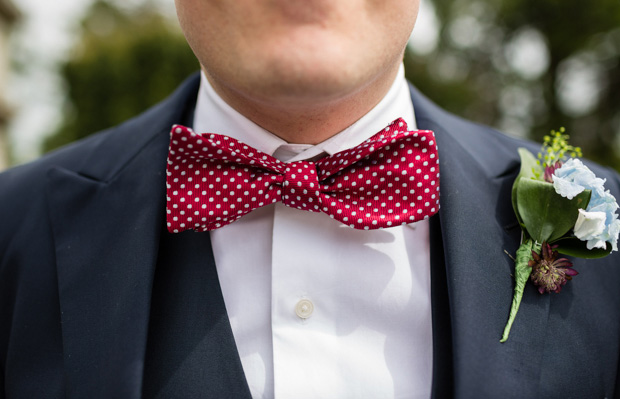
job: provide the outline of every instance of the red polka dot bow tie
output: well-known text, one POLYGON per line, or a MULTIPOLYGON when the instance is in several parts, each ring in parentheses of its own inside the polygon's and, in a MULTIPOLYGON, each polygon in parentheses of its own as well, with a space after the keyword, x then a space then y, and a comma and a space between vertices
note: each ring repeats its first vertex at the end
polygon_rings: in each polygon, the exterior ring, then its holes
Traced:
POLYGON ((435 214, 439 207, 439 168, 434 133, 430 131, 408 131, 404 120, 398 119, 386 128, 356 147, 323 158, 315 162, 301 161, 286 163, 227 136, 216 134, 197 134, 188 128, 176 125, 172 127, 167 169, 167 230, 175 233, 190 229, 201 232, 213 230, 233 222, 254 209, 281 201, 288 206, 312 212, 323 212, 340 222, 357 229, 377 229, 415 222, 435 214))

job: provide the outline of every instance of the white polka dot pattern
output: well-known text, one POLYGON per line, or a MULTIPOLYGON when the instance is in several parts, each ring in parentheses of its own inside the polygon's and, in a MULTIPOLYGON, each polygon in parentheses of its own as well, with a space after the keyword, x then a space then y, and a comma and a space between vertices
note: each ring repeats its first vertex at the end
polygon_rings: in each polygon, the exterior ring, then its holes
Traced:
POLYGON ((316 162, 304 161, 285 163, 230 137, 217 134, 197 134, 187 127, 176 125, 172 127, 167 169, 167 225, 169 231, 175 233, 190 229, 200 232, 213 230, 233 222, 254 209, 280 201, 288 206, 313 212, 323 212, 342 223, 357 229, 378 229, 419 221, 435 214, 439 208, 439 166, 434 135, 432 131, 408 131, 404 120, 398 119, 383 130, 356 147, 322 158, 316 162))

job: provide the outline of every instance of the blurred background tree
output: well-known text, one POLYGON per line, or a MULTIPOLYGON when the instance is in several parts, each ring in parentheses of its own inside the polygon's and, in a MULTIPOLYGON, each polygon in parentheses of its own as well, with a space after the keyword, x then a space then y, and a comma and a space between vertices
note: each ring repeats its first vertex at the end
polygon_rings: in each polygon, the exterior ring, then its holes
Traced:
POLYGON ((67 102, 64 108, 64 119, 57 131, 44 140, 44 150, 47 151, 84 137, 97 131, 117 124, 138 114, 169 95, 181 81, 198 69, 199 65, 177 26, 146 3, 133 8, 122 8, 111 1, 97 0, 90 8, 81 25, 80 39, 69 60, 61 67, 61 73, 66 85, 67 102))
POLYGON ((620 123, 620 0, 592 0, 586 3, 575 0, 433 0, 428 3, 439 27, 436 46, 422 52, 411 46, 406 58, 407 75, 419 88, 440 105, 467 118, 497 127, 510 134, 539 140, 550 131, 565 126, 573 144, 581 146, 588 157, 618 169, 620 165, 619 149, 620 123))
MULTIPOLYGON (((620 169, 620 0, 592 0, 587 3, 575 0, 422 0, 423 19, 433 19, 432 32, 415 32, 406 55, 405 64, 408 78, 440 106, 466 118, 496 127, 510 134, 539 140, 552 129, 564 126, 571 135, 573 144, 581 146, 587 157, 620 169), (418 46, 416 36, 435 37, 430 45, 418 46)), ((62 70, 68 93, 64 122, 56 134, 49 137, 45 143, 47 150, 120 122, 138 113, 167 95, 190 73, 198 69, 198 65, 175 24, 149 7, 147 2, 138 7, 121 8, 111 0, 96 0, 82 23, 81 40, 62 70)))

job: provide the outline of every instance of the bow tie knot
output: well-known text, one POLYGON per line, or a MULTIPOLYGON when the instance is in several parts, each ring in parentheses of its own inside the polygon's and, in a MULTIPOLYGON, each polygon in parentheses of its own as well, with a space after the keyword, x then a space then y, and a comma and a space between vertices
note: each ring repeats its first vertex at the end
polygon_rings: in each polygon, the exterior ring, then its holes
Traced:
POLYGON ((285 163, 230 137, 216 134, 197 134, 185 127, 175 125, 172 129, 167 171, 167 224, 170 232, 178 232, 188 229, 199 231, 213 230, 233 222, 254 209, 281 201, 287 206, 311 212, 322 212, 351 227, 359 229, 377 229, 415 222, 435 214, 439 208, 439 167, 433 133, 429 131, 407 131, 405 121, 398 119, 380 132, 356 147, 323 158, 315 162, 303 161, 285 163))
POLYGON ((319 182, 315 163, 307 161, 298 161, 287 164, 284 173, 282 197, 282 201, 285 205, 299 209, 314 212, 320 212, 322 202, 319 182))

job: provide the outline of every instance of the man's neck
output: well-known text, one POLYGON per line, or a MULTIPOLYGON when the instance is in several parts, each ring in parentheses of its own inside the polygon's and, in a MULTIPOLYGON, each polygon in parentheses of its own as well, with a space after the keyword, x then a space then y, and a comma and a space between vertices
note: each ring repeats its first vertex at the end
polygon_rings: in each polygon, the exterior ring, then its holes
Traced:
POLYGON ((253 122, 275 135, 290 143, 303 144, 318 144, 335 135, 354 123, 379 103, 389 90, 397 75, 399 65, 396 66, 373 80, 363 87, 353 92, 334 99, 311 101, 289 101, 271 102, 252 99, 220 84, 205 71, 205 75, 214 89, 221 98, 233 108, 253 122))

